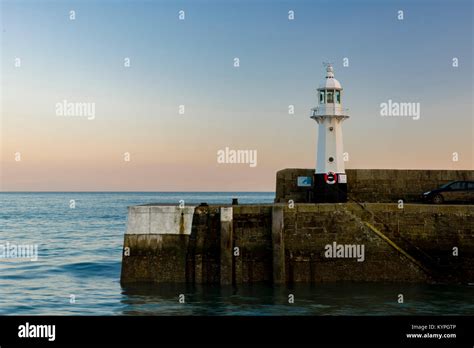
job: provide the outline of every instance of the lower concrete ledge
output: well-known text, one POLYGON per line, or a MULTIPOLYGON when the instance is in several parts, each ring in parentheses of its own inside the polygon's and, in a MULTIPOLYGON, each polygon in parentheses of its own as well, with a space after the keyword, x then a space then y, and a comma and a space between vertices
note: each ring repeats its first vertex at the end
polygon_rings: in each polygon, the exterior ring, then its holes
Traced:
POLYGON ((290 206, 283 204, 221 206, 215 205, 184 208, 154 205, 130 207, 124 243, 121 283, 147 282, 168 283, 200 283, 235 284, 253 282, 291 283, 296 282, 334 282, 341 281, 474 283, 474 205, 434 205, 405 204, 402 210, 397 204, 369 203, 362 207, 356 204, 297 204, 290 206))

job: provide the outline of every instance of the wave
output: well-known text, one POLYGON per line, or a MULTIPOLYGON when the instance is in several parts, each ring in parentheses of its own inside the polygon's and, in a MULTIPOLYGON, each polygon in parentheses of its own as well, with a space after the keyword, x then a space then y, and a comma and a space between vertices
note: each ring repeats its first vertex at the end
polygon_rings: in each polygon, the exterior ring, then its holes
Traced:
POLYGON ((119 261, 112 262, 81 262, 68 264, 58 267, 58 271, 68 273, 73 276, 78 277, 105 277, 109 276, 118 277, 120 272, 121 262, 119 261))

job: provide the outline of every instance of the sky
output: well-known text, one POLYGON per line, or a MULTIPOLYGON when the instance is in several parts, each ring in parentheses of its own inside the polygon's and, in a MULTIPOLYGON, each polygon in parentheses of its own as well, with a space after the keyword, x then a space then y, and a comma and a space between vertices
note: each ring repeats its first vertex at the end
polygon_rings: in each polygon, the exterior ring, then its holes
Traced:
POLYGON ((444 169, 474 169, 473 114, 473 6, 470 0, 350 1, 257 0, 129 1, 21 1, 1 0, 1 70, 0 191, 274 191, 276 171, 286 168, 316 168, 317 123, 310 118, 310 109, 317 105, 317 87, 326 74, 323 62, 331 62, 343 89, 342 103, 351 117, 343 123, 344 151, 350 155, 345 168, 444 169), (420 117, 381 117, 380 104, 389 101, 420 104, 420 117), (257 165, 217 162, 217 151, 227 149, 257 151, 257 165), (57 104, 65 102, 94 104, 94 117, 58 115, 57 104), (185 11, 185 20, 179 18, 179 10, 185 11), (288 18, 289 10, 294 11, 294 20, 288 18), (294 105, 294 114, 289 114, 289 105, 294 105), (455 57, 459 66, 452 66, 455 57))

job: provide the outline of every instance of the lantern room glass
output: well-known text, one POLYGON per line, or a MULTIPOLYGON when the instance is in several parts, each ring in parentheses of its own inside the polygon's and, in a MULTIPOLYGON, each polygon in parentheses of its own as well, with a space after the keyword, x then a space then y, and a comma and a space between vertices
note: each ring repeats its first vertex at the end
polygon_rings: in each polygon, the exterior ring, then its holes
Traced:
POLYGON ((332 90, 328 90, 326 93, 327 104, 328 103, 334 103, 334 91, 332 90))

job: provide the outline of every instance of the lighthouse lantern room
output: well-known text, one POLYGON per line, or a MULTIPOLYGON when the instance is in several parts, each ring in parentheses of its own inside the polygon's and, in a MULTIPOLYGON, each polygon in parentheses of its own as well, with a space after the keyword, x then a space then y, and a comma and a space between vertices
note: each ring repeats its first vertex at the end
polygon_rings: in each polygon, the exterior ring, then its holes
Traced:
POLYGON ((334 78, 334 70, 331 64, 326 64, 326 77, 317 89, 318 93, 318 106, 312 108, 311 118, 317 122, 318 127, 317 157, 314 184, 314 202, 343 202, 347 201, 347 178, 344 167, 342 126, 342 122, 349 117, 347 111, 342 105, 342 93, 343 89, 340 83, 334 78))

